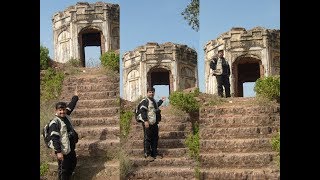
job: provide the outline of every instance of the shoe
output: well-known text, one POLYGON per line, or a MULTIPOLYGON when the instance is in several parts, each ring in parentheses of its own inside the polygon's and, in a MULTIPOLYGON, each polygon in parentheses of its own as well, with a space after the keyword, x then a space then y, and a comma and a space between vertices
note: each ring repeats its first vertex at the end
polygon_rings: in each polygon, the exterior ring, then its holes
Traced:
POLYGON ((155 158, 151 156, 148 156, 146 157, 147 161, 151 162, 155 160, 155 158))

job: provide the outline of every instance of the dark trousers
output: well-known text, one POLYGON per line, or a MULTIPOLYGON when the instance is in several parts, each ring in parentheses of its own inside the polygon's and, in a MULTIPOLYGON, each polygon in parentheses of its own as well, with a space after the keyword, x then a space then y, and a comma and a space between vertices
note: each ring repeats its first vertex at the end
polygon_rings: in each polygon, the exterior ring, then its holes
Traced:
POLYGON ((70 180, 71 178, 71 176, 75 168, 77 163, 77 159, 76 154, 74 150, 72 150, 69 154, 65 155, 63 161, 58 160, 58 170, 59 180, 70 180))
POLYGON ((149 128, 145 128, 145 126, 143 123, 144 137, 144 152, 145 156, 149 156, 156 157, 157 155, 157 149, 159 136, 158 135, 158 126, 157 124, 151 125, 149 125, 149 128))
POLYGON ((230 87, 229 76, 225 75, 218 75, 217 77, 216 75, 217 85, 218 91, 218 95, 221 97, 223 97, 223 86, 225 90, 225 96, 227 97, 231 97, 230 92, 230 87))

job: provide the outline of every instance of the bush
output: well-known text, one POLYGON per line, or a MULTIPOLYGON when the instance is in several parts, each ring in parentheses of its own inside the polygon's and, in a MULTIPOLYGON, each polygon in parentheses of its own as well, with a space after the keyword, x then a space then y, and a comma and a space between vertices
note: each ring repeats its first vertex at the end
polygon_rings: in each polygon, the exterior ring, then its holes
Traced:
POLYGON ((45 72, 44 76, 41 80, 40 85, 40 91, 41 89, 40 97, 42 101, 47 101, 58 98, 60 95, 64 78, 64 74, 61 72, 57 71, 50 67, 45 72))
POLYGON ((190 157, 194 158, 195 160, 199 161, 199 150, 200 146, 199 139, 199 127, 198 123, 193 123, 192 128, 193 126, 193 133, 188 135, 185 141, 185 143, 188 148, 188 152, 190 157))
POLYGON ((120 116, 120 127, 121 137, 126 138, 128 136, 130 129, 131 120, 133 116, 134 115, 132 111, 121 111, 120 116))
POLYGON ((266 98, 270 100, 275 100, 279 101, 280 99, 280 76, 270 76, 266 77, 260 78, 256 81, 255 85, 254 90, 257 94, 257 96, 265 97, 266 98))
POLYGON ((112 51, 108 51, 108 52, 103 53, 100 58, 102 66, 110 69, 114 71, 119 72, 119 64, 120 58, 119 54, 115 53, 117 52, 112 51))
POLYGON ((48 48, 44 47, 45 46, 40 45, 40 70, 44 70, 48 69, 49 65, 50 57, 48 56, 49 52, 48 48))
POLYGON ((45 173, 47 173, 49 169, 49 165, 46 163, 42 163, 40 166, 40 176, 43 176, 47 174, 45 173))
POLYGON ((195 100, 195 95, 198 94, 193 92, 191 93, 185 93, 180 91, 176 91, 172 93, 171 93, 169 97, 170 103, 171 104, 179 109, 188 112, 186 113, 190 113, 195 112, 199 110, 199 105, 196 99, 195 100))
POLYGON ((271 141, 272 149, 277 152, 276 161, 277 165, 280 166, 280 132, 279 132, 273 137, 272 137, 271 141))

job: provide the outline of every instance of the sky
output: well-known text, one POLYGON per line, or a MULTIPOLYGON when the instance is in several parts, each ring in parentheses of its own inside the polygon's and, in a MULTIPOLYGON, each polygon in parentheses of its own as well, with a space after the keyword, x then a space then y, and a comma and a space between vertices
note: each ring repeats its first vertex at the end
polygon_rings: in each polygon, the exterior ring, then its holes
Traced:
MULTIPOLYGON (((122 55, 126 52, 131 51, 140 46, 144 45, 148 42, 156 42, 160 44, 168 42, 187 45, 189 47, 195 49, 198 54, 198 72, 199 88, 201 92, 205 92, 204 55, 204 46, 208 41, 216 39, 222 34, 231 30, 232 27, 242 27, 248 30, 258 26, 270 29, 280 29, 280 0, 245 0, 241 1, 237 0, 200 0, 200 30, 197 32, 191 28, 181 14, 191 0, 111 0, 103 2, 116 4, 120 4, 120 77, 120 97, 123 93, 122 84, 122 55)), ((49 56, 53 59, 53 32, 51 18, 57 12, 62 11, 71 5, 75 5, 78 1, 72 0, 40 0, 40 43, 49 49, 49 56)), ((244 83, 244 97, 248 97, 255 96, 253 89, 255 83, 244 83)), ((168 96, 168 86, 155 86, 156 90, 156 99, 164 96, 168 96)), ((98 49, 88 47, 85 52, 88 59, 99 59, 98 49)), ((84 2, 94 3, 98 1, 89 0, 84 2)))

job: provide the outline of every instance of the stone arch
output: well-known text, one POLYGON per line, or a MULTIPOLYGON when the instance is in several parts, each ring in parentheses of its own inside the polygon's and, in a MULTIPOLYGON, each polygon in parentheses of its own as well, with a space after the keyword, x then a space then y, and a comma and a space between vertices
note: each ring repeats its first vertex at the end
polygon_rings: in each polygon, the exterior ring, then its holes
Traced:
POLYGON ((234 96, 237 97, 243 97, 243 83, 248 82, 254 82, 259 78, 264 76, 264 67, 263 67, 261 59, 260 60, 257 56, 250 54, 245 54, 247 55, 240 56, 236 58, 233 62, 231 66, 233 75, 234 84, 233 88, 234 96))
POLYGON ((92 26, 88 26, 81 29, 78 34, 78 41, 79 53, 80 61, 83 67, 85 67, 85 47, 88 46, 99 46, 100 48, 100 55, 103 53, 101 52, 105 52, 104 46, 103 46, 105 42, 104 36, 102 30, 101 31, 99 27, 92 26))
POLYGON ((169 87, 169 96, 173 89, 173 77, 170 69, 165 67, 166 66, 158 66, 150 68, 147 74, 147 86, 154 87, 152 86, 159 85, 168 85, 169 87))

